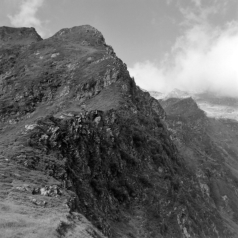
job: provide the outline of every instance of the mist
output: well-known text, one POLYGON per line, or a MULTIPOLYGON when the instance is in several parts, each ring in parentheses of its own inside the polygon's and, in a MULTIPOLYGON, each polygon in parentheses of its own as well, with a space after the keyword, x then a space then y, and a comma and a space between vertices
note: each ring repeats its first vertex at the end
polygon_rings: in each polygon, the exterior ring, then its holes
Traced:
POLYGON ((178 38, 170 52, 167 53, 161 62, 151 62, 153 61, 139 62, 135 63, 129 70, 130 74, 134 77, 137 84, 142 88, 149 91, 169 92, 175 88, 187 91, 191 93, 208 91, 223 96, 238 97, 238 22, 233 22, 226 25, 222 28, 212 28, 208 25, 197 25, 185 31, 183 35, 178 38))

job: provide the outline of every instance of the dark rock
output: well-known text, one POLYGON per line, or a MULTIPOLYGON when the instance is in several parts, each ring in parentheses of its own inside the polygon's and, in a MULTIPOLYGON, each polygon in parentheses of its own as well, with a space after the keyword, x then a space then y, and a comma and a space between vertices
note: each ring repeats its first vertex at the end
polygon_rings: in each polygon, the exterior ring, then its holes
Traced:
MULTIPOLYGON (((24 27, 20 28, 16 28, 3 26, 4 27, 0 27, 0 47, 8 45, 8 46, 23 45, 28 45, 42 40, 42 39, 38 34, 34 28, 28 28, 24 27)), ((13 56, 10 56, 9 59, 12 59, 13 56)))

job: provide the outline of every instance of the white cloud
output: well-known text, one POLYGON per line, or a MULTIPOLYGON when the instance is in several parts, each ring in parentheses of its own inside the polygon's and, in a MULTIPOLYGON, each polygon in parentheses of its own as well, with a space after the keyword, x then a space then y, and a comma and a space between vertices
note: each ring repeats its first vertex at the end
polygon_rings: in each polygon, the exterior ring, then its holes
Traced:
POLYGON ((172 2, 172 0, 166 0, 167 5, 170 5, 172 2))
MULTIPOLYGON (((228 23, 222 26, 212 26, 209 21, 209 17, 215 14, 219 14, 220 5, 210 5, 206 7, 199 7, 195 9, 180 9, 184 17, 181 27, 186 29, 180 37, 178 37, 170 52, 165 57, 162 62, 158 63, 148 61, 144 62, 138 62, 129 69, 131 75, 134 76, 138 85, 147 90, 155 90, 163 92, 169 91, 176 88, 192 92, 197 91, 201 92, 207 90, 227 96, 238 97, 238 21, 228 23)), ((194 1, 198 6, 202 1, 194 1)), ((214 4, 218 1, 213 0, 214 4)))
POLYGON ((162 64, 158 64, 150 62, 146 62, 136 63, 133 67, 129 68, 130 74, 135 77, 135 79, 138 85, 147 90, 168 91, 174 88, 177 88, 193 92, 194 91, 203 91, 207 90, 227 96, 238 97, 238 25, 237 21, 229 24, 223 29, 213 29, 209 26, 201 26, 197 25, 186 31, 182 37, 178 38, 170 56, 162 64))
POLYGON ((184 19, 181 24, 181 25, 190 26, 190 27, 194 25, 195 24, 206 24, 209 22, 209 18, 215 15, 219 14, 223 14, 226 10, 225 4, 226 6, 226 1, 221 2, 217 2, 217 0, 204 1, 200 0, 193 0, 191 1, 195 4, 191 6, 182 6, 180 3, 179 9, 184 19))
POLYGON ((35 27, 40 35, 43 37, 47 34, 47 30, 45 29, 43 25, 43 21, 38 18, 36 14, 37 14, 38 10, 43 6, 45 0, 20 0, 19 11, 17 14, 13 15, 14 16, 8 15, 8 16, 12 25, 16 27, 35 27))
POLYGON ((201 0, 192 0, 193 3, 198 7, 202 6, 201 5, 201 0))
POLYGON ((137 84, 143 89, 149 90, 150 91, 169 91, 170 87, 169 86, 170 85, 166 83, 165 78, 165 72, 163 72, 163 68, 157 67, 156 63, 150 62, 151 61, 148 61, 144 62, 140 62, 136 63, 133 67, 128 69, 130 73, 135 79, 137 84), (167 89, 168 86, 169 87, 168 90, 167 89))

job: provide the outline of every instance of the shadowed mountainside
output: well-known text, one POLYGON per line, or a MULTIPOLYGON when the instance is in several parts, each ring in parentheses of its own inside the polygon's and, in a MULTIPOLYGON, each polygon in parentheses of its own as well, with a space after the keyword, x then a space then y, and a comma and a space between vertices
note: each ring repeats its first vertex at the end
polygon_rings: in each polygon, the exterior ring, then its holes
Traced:
POLYGON ((162 100, 160 101, 167 114, 166 123, 171 134, 172 139, 192 170, 194 171, 202 189, 208 200, 212 202, 226 222, 226 224, 234 233, 238 234, 238 186, 238 130, 238 122, 227 119, 215 119, 206 117, 205 113, 200 109, 192 98, 180 99, 170 98, 172 99, 162 100))
POLYGON ((165 113, 159 103, 147 93, 140 90, 130 76, 126 66, 116 55, 112 48, 106 44, 102 34, 94 28, 86 25, 69 29, 63 29, 47 40, 41 40, 32 29, 2 27, 0 41, 0 161, 1 165, 0 186, 3 190, 0 200, 0 230, 4 237, 79 237, 103 237, 100 231, 106 236, 111 237, 232 237, 212 200, 208 199, 197 177, 187 164, 177 149, 164 124, 165 113))

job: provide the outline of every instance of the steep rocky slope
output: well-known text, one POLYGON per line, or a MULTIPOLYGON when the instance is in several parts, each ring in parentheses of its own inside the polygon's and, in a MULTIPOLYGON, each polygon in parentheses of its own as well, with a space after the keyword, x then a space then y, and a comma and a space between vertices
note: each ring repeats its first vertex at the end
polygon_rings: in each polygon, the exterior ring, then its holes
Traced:
POLYGON ((203 192, 207 195, 207 199, 212 202, 226 222, 228 227, 235 233, 238 234, 238 182, 238 150, 238 122, 230 120, 208 118, 202 110, 198 107, 196 103, 192 98, 180 99, 167 99, 169 100, 160 101, 165 110, 167 115, 166 123, 171 133, 173 140, 180 152, 186 160, 190 167, 196 174, 203 192))
POLYGON ((31 29, 2 28, 0 54, 0 159, 1 167, 0 228, 5 237, 103 237, 100 231, 108 237, 233 237, 216 207, 208 197, 195 174, 188 166, 176 147, 164 123, 165 113, 158 101, 139 89, 129 74, 126 66, 116 55, 111 47, 107 45, 101 33, 90 25, 61 30, 49 39, 43 40, 31 29))

